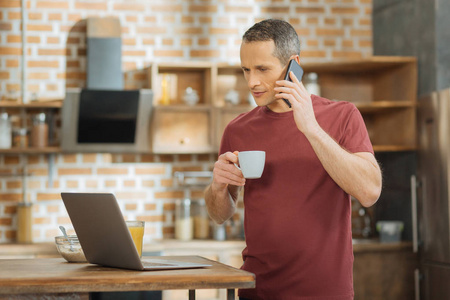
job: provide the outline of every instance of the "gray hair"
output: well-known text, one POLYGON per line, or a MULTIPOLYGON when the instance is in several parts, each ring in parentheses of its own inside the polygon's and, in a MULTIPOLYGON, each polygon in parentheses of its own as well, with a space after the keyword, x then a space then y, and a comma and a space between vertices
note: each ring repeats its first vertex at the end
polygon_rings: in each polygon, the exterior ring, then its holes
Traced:
POLYGON ((291 56, 300 54, 300 44, 298 36, 294 28, 286 21, 275 19, 267 19, 255 24, 244 33, 243 38, 243 42, 260 42, 273 40, 275 45, 275 50, 273 55, 279 59, 282 64, 287 64, 291 56))

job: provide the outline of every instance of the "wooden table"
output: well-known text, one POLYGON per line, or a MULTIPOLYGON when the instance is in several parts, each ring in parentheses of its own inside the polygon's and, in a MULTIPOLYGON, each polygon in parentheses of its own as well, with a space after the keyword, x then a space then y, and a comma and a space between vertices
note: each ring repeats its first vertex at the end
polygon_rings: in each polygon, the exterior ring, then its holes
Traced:
POLYGON ((189 289, 189 299, 195 299, 195 289, 227 289, 227 296, 228 300, 235 299, 235 288, 255 288, 255 278, 254 274, 197 256, 172 256, 178 260, 212 264, 211 267, 195 269, 152 271, 137 271, 105 267, 90 264, 68 263, 61 258, 25 259, 10 259, 0 260, 0 295, 78 293, 101 292, 140 291, 148 291, 178 289, 189 289))

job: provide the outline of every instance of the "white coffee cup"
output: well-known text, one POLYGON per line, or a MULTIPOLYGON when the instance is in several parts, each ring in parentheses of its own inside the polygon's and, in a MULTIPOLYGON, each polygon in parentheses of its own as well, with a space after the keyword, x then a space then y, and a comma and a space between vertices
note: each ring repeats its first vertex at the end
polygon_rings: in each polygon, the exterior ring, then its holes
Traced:
POLYGON ((236 167, 241 170, 243 174, 246 179, 253 179, 260 178, 263 172, 265 163, 265 151, 243 151, 238 153, 239 165, 235 164, 236 167))

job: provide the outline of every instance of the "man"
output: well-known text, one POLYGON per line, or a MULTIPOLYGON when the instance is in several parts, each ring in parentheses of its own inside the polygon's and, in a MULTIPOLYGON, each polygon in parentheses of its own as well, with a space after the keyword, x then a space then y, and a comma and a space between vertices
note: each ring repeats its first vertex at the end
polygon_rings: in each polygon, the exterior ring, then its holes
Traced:
POLYGON ((351 194, 365 207, 373 205, 381 194, 381 174, 361 115, 353 104, 346 102, 335 102, 308 93, 303 84, 290 72, 291 82, 283 80, 289 60, 294 59, 299 62, 300 46, 298 36, 291 25, 281 20, 264 20, 251 27, 244 35, 240 51, 241 65, 250 90, 258 106, 250 112, 242 114, 228 124, 223 136, 218 161, 214 164, 213 181, 204 193, 210 217, 221 224, 234 214, 240 189, 245 186, 244 199, 245 213, 244 224, 247 247, 243 251, 243 269, 256 274, 256 288, 239 290, 240 299, 291 299, 342 300, 353 299, 353 281, 352 274, 353 260, 351 226, 351 194), (261 178, 246 180, 234 163, 238 163, 238 151, 261 150, 266 151, 265 169, 261 178), (292 108, 288 107, 282 98, 290 101, 292 108))

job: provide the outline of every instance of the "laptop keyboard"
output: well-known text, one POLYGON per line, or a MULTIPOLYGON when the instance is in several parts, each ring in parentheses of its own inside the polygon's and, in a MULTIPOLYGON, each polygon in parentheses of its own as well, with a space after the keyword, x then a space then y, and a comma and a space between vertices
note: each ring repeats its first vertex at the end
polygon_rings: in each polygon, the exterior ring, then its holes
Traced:
POLYGON ((152 262, 143 260, 141 261, 144 267, 162 266, 171 266, 174 264, 168 264, 160 263, 152 262))

